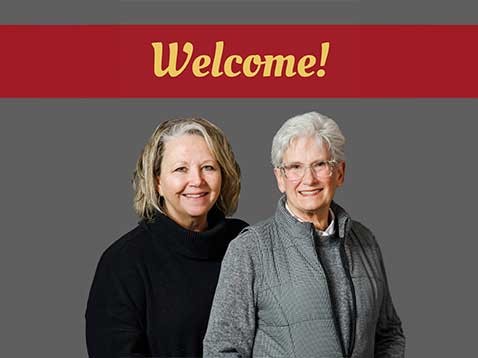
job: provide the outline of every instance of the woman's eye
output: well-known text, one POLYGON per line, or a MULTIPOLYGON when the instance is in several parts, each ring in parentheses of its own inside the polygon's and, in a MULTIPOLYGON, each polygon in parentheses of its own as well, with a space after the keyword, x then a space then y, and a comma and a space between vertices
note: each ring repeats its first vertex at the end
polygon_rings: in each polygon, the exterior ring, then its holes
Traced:
POLYGON ((185 167, 179 167, 175 169, 174 172, 185 173, 187 170, 187 168, 185 167))
POLYGON ((321 161, 320 162, 316 162, 314 165, 313 163, 313 167, 320 168, 326 166, 326 162, 325 161, 321 161))
POLYGON ((215 167, 211 165, 207 165, 203 167, 204 170, 209 171, 214 171, 215 169, 215 167))

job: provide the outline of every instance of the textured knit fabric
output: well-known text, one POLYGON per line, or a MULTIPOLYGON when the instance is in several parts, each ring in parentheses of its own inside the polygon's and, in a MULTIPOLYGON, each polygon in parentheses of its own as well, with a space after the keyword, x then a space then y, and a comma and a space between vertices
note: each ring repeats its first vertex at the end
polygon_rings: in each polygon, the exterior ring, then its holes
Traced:
POLYGON ((352 337, 353 333, 353 318, 355 314, 355 308, 353 302, 352 284, 349 279, 346 266, 345 266, 341 256, 342 242, 338 235, 334 235, 320 236, 316 235, 315 240, 317 252, 319 258, 319 262, 322 266, 326 274, 333 312, 336 316, 337 328, 340 334, 339 338, 342 339, 342 345, 344 348, 345 352, 351 352, 352 337))
POLYGON ((246 224, 239 220, 227 219, 214 208, 208 219, 209 230, 202 232, 195 232, 184 229, 162 214, 157 213, 152 223, 141 222, 139 226, 121 238, 108 248, 100 259, 88 300, 86 316, 86 330, 88 353, 93 358, 146 357, 198 357, 202 355, 202 342, 205 332, 222 259, 228 244, 246 224))
MULTIPOLYGON (((281 198, 275 216, 263 222, 247 228, 230 244, 224 259, 204 342, 204 357, 255 357, 336 358, 345 356, 336 327, 325 273, 317 257, 314 240, 315 229, 311 223, 301 223, 289 214, 284 205, 285 198, 281 198)), ((379 247, 370 231, 362 225, 350 219, 346 212, 333 202, 332 209, 336 215, 339 238, 344 241, 344 254, 353 284, 357 311, 352 323, 354 331, 351 358, 404 357, 405 341, 400 321, 393 306, 388 287, 379 247)))

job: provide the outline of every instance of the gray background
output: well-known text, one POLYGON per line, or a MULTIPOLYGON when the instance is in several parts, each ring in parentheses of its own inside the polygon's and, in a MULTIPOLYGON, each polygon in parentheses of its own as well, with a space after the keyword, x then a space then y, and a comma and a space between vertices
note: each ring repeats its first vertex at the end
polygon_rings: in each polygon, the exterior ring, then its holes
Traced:
POLYGON ((243 171, 243 190, 237 216, 253 222, 268 216, 273 212, 278 196, 269 161, 271 137, 285 119, 295 114, 316 109, 336 119, 348 139, 346 184, 336 198, 354 217, 373 229, 382 247, 394 301, 403 321, 408 340, 408 357, 472 357, 476 318, 476 282, 474 278, 476 195, 475 144, 477 100, 190 100, 169 100, 33 100, 1 101, 0 148, 2 167, 1 205, 3 228, 1 254, 2 295, 1 316, 8 339, 2 342, 2 356, 85 357, 83 316, 89 287, 100 254, 109 244, 134 226, 137 220, 131 208, 130 178, 139 152, 157 123, 167 118, 202 115, 220 125, 229 137, 243 171))
POLYGON ((68 0, 1 0, 0 23, 49 23, 59 24, 80 23, 179 23, 325 23, 335 24, 358 23, 385 24, 389 23, 406 24, 432 24, 477 23, 477 2, 470 0, 342 0, 100 0, 84 0, 80 1, 68 0))
MULTIPOLYGON (((89 288, 99 256, 108 245, 134 226, 137 220, 132 209, 130 179, 138 153, 159 121, 175 117, 199 115, 208 118, 223 128, 232 143, 243 171, 243 190, 237 216, 253 223, 273 213, 278 195, 268 160, 272 136, 286 118, 311 110, 317 110, 337 120, 348 140, 346 184, 337 195, 337 199, 351 214, 374 231, 383 250, 393 297, 407 333, 407 357, 473 357, 477 300, 474 257, 477 247, 475 230, 476 173, 475 164, 478 100, 443 100, 427 99, 389 100, 365 99, 307 100, 303 99, 117 100, 112 99, 0 100, 0 159, 3 166, 0 193, 3 230, 0 251, 0 272, 2 285, 1 326, 4 333, 0 351, 1 357, 85 357, 84 312, 89 288)), ((0 23, 9 23, 476 23, 476 11, 468 1, 388 1, 324 1, 293 5, 285 1, 264 0, 256 4, 227 1, 179 1, 175 2, 145 1, 77 2, 28 0, 1 2, 0 23)))

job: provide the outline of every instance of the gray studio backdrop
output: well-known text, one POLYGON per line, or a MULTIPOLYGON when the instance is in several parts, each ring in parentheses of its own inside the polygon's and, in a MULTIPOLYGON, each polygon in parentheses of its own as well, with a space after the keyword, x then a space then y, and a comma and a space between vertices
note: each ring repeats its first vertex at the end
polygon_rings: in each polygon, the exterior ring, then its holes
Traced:
MULTIPOLYGON (((172 117, 202 116, 218 124, 230 138, 243 172, 243 188, 237 216, 253 223, 270 215, 274 210, 278 196, 269 161, 270 144, 274 133, 286 119, 295 114, 316 110, 336 119, 348 139, 346 183, 337 195, 337 201, 354 217, 373 229, 382 248, 394 302, 403 322, 407 338, 407 357, 474 357, 478 298, 475 274, 475 254, 478 248, 475 230, 477 190, 476 143, 478 100, 424 99, 383 100, 375 99, 243 99, 174 99, 120 99, 24 100, 0 100, 0 156, 2 171, 0 203, 3 227, 0 247, 1 303, 0 314, 3 337, 0 348, 0 357, 85 357, 84 314, 88 292, 99 256, 111 243, 137 224, 131 205, 132 195, 130 180, 138 153, 158 123, 172 117)), ((476 22, 476 2, 462 0, 384 1, 311 0, 205 1, 118 0, 102 2, 92 1, 27 0, 21 1, 4 0, 0 6, 0 23, 64 24, 123 23, 402 23, 443 24, 476 22)))
POLYGON ((476 317, 474 306, 478 300, 473 268, 477 244, 475 230, 476 172, 475 165, 478 100, 192 100, 169 100, 33 100, 1 101, 0 150, 2 169, 1 199, 3 224, 1 256, 2 294, 1 316, 3 329, 7 330, 1 348, 1 357, 85 357, 84 312, 89 288, 99 256, 108 245, 135 226, 137 221, 131 206, 132 193, 130 179, 139 152, 159 121, 174 117, 202 116, 217 123, 230 138, 243 172, 243 188, 237 216, 253 223, 270 215, 274 210, 278 196, 269 161, 269 153, 272 136, 284 120, 293 115, 312 110, 318 110, 336 119, 348 140, 346 183, 336 198, 351 214, 374 231, 383 250, 393 297, 408 337, 408 357, 472 357, 476 317))

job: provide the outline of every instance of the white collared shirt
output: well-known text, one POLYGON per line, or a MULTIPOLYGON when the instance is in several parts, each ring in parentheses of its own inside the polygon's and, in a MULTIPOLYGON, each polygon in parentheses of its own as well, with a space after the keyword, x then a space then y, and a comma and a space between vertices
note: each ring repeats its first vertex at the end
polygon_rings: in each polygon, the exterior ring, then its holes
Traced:
MULTIPOLYGON (((331 217, 331 221, 327 228, 323 231, 318 229, 316 229, 317 234, 321 237, 333 235, 335 232, 335 224, 334 226, 335 219, 335 215, 331 209, 329 207, 329 213, 331 217)), ((306 222, 300 218, 293 213, 290 209, 286 200, 285 205, 285 206, 289 213, 300 222, 306 222)))

